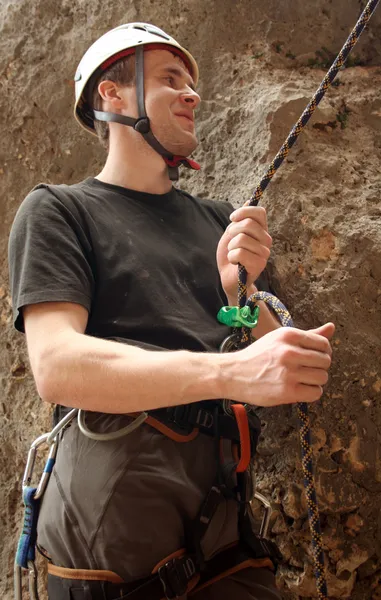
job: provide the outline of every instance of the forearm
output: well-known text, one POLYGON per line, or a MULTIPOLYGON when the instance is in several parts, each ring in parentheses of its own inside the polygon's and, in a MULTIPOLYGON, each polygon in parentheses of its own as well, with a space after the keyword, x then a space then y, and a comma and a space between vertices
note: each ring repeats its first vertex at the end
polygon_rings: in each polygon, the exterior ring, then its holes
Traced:
POLYGON ((184 404, 207 399, 215 399, 222 396, 219 388, 220 370, 218 354, 208 353, 194 353, 186 351, 149 351, 123 344, 91 337, 77 332, 69 335, 62 335, 40 360, 40 364, 34 369, 39 393, 43 399, 50 402, 87 410, 111 413, 126 413, 184 404))
MULTIPOLYGON (((265 302, 259 300, 258 304, 259 308, 259 314, 258 323, 256 327, 252 329, 252 336, 254 339, 258 339, 262 337, 268 333, 282 326, 279 321, 265 302)), ((229 306, 237 306, 237 298, 228 297, 229 306)), ((255 292, 258 291, 253 284, 248 289, 248 297, 255 292)))

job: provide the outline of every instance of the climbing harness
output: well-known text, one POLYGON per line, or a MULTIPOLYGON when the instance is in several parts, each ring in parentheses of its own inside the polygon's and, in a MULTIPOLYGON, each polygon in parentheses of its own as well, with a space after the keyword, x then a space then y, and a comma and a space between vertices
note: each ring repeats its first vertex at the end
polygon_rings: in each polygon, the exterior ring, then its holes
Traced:
MULTIPOLYGON (((140 423, 144 422, 177 442, 189 442, 201 433, 215 438, 218 469, 217 477, 204 502, 196 519, 189 525, 187 546, 179 555, 168 557, 150 577, 130 583, 123 582, 115 573, 61 568, 54 565, 48 565, 50 591, 55 590, 54 597, 60 598, 59 593, 63 585, 66 592, 72 586, 78 590, 79 578, 86 582, 87 589, 93 585, 93 597, 114 599, 120 597, 132 600, 161 599, 163 595, 170 600, 178 597, 202 584, 203 588, 227 574, 249 567, 266 567, 275 569, 281 557, 276 545, 266 538, 271 511, 271 504, 254 489, 253 476, 249 471, 252 457, 255 453, 260 431, 260 422, 256 415, 247 413, 242 405, 232 405, 232 416, 226 415, 217 401, 204 401, 187 405, 150 411, 139 416, 131 415, 132 421, 130 425, 110 434, 98 434, 85 427, 81 431, 88 437, 102 441, 119 438, 130 433, 140 423), (205 562, 201 546, 201 541, 216 511, 225 498, 238 500, 240 515, 239 524, 242 540, 233 547, 224 548, 214 557, 205 562), (264 515, 258 536, 253 534, 251 520, 251 502, 255 497, 264 505, 264 515), (221 463, 221 440, 230 440, 234 462, 221 463), (98 585, 107 586, 100 593, 98 585)), ((29 452, 23 480, 23 497, 25 508, 24 522, 15 560, 15 600, 22 600, 22 570, 29 570, 29 593, 32 600, 38 600, 35 554, 37 533, 37 523, 41 500, 54 466, 60 436, 77 416, 77 424, 84 421, 84 414, 74 408, 65 414, 67 409, 57 412, 64 415, 49 433, 39 436, 33 443, 29 452), (49 448, 48 457, 42 477, 37 487, 32 487, 31 483, 37 452, 44 444, 49 448)))
MULTIPOLYGON (((366 6, 354 28, 313 97, 296 123, 246 205, 257 206, 269 183, 284 160, 336 76, 340 68, 342 68, 348 56, 378 5, 379 0, 370 0, 366 6)), ((312 539, 312 552, 314 564, 317 590, 319 600, 327 600, 328 594, 325 577, 324 556, 318 506, 314 481, 309 417, 307 403, 298 403, 297 408, 300 426, 300 436, 302 460, 302 465, 310 528, 312 539)), ((293 326, 293 322, 287 310, 276 297, 264 292, 253 293, 247 300, 247 272, 243 266, 239 264, 238 271, 239 278, 238 287, 238 305, 241 310, 247 306, 252 312, 257 302, 261 300, 269 304, 279 317, 283 326, 293 326)), ((232 341, 237 346, 237 335, 239 338, 239 347, 247 346, 250 341, 250 326, 243 325, 240 332, 234 331, 232 341)))
MULTIPOLYGON (((222 403, 208 401, 149 412, 131 416, 133 420, 128 426, 110 434, 95 434, 85 425, 84 414, 76 409, 71 410, 54 426, 51 432, 41 436, 34 441, 29 452, 23 480, 24 523, 16 555, 14 572, 15 600, 22 600, 22 570, 29 571, 29 592, 31 600, 38 600, 35 554, 37 533, 37 522, 40 503, 54 466, 60 435, 77 415, 80 428, 83 434, 97 440, 113 439, 127 434, 144 422, 177 441, 189 441, 201 433, 213 436, 216 441, 216 456, 221 457, 221 439, 231 440, 234 459, 232 463, 223 464, 218 460, 217 479, 207 496, 196 519, 192 524, 189 548, 177 552, 163 560, 147 579, 125 584, 119 576, 108 571, 65 570, 50 564, 48 570, 52 584, 59 591, 63 585, 70 599, 72 582, 77 591, 81 583, 90 597, 111 600, 116 597, 134 600, 158 599, 164 596, 169 600, 179 598, 187 592, 193 593, 231 573, 250 566, 275 568, 281 557, 276 545, 266 538, 272 505, 260 494, 255 492, 250 464, 255 451, 260 429, 259 420, 251 407, 225 399, 222 403), (205 563, 200 545, 200 541, 223 498, 234 498, 238 501, 240 541, 235 547, 224 549, 205 563), (37 450, 46 443, 49 449, 48 459, 38 487, 31 487, 31 483, 37 450), (254 534, 252 526, 251 501, 255 497, 264 505, 265 511, 259 535, 254 534)), ((292 319, 284 305, 275 297, 265 292, 256 292, 247 299, 247 271, 239 264, 238 307, 224 307, 219 314, 219 320, 234 328, 233 333, 221 344, 220 352, 233 351, 251 342, 251 331, 258 319, 258 302, 263 301, 269 304, 278 316, 283 326, 293 326, 292 319)), ((342 66, 376 8, 380 0, 370 0, 359 19, 355 27, 311 101, 294 127, 247 204, 257 205, 264 191, 342 66)), ((313 472, 309 417, 306 403, 298 403, 302 457, 302 464, 307 500, 318 594, 319 600, 327 600, 327 589, 324 572, 324 558, 313 472)), ((76 110, 81 108, 81 96, 86 80, 78 86, 76 110)), ((79 112, 76 117, 88 128, 93 127, 79 112)), ((164 43, 175 46, 177 42, 168 37, 164 43)), ((80 81, 81 75, 78 71, 76 81, 80 81)))

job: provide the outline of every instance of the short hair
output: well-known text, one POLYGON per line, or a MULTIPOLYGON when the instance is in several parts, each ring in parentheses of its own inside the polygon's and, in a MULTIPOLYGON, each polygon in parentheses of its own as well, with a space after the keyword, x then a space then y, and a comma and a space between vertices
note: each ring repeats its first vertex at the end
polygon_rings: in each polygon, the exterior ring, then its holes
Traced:
MULTIPOLYGON (((110 80, 120 85, 127 86, 133 86, 135 83, 135 55, 131 55, 120 59, 117 61, 104 71, 96 81, 93 88, 92 99, 92 108, 101 111, 103 110, 103 100, 98 91, 98 87, 101 82, 106 80, 110 80)), ((107 149, 109 148, 109 126, 107 122, 101 121, 94 119, 94 127, 101 145, 107 149)))

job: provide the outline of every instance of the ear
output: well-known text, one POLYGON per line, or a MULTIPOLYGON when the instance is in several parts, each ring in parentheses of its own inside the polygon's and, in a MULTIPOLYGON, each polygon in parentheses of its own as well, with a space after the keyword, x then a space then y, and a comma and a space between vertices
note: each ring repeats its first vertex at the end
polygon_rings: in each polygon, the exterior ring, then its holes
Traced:
POLYGON ((114 109, 120 109, 125 107, 125 101, 120 94, 121 86, 110 80, 106 80, 101 82, 98 86, 98 92, 102 99, 107 102, 111 104, 114 109))

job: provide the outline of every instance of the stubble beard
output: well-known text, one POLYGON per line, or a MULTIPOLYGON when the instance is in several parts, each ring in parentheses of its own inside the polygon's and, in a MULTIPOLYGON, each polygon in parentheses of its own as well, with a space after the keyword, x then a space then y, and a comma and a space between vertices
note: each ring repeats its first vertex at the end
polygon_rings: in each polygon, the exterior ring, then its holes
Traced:
POLYGON ((198 142, 195 132, 188 131, 181 129, 180 125, 177 127, 171 124, 162 124, 152 130, 155 136, 164 148, 174 155, 182 156, 186 157, 193 153, 197 146, 198 142))

